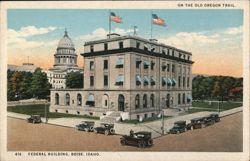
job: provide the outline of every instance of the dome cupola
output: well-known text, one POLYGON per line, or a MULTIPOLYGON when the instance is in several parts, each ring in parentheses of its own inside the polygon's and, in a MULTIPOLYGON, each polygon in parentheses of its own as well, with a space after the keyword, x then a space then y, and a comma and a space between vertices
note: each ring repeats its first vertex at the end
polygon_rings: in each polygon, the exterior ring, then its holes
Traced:
POLYGON ((77 54, 76 54, 74 45, 71 39, 68 35, 68 33, 66 29, 65 28, 65 32, 63 37, 59 42, 56 51, 54 55, 54 67, 55 67, 63 69, 73 68, 77 67, 77 54))

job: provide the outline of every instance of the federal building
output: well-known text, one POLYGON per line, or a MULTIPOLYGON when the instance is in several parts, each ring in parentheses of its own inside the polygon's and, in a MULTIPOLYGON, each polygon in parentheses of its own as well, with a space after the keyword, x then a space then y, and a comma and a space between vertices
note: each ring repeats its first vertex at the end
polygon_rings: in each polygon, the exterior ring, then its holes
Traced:
POLYGON ((57 112, 81 115, 86 115, 99 116, 103 118, 113 114, 123 119, 143 119, 157 116, 161 111, 174 110, 183 110, 187 109, 191 106, 192 94, 192 66, 193 62, 191 53, 165 44, 160 43, 155 39, 145 39, 138 36, 121 36, 115 33, 107 35, 106 39, 85 42, 84 47, 84 51, 81 55, 84 60, 84 89, 51 89, 51 101, 50 112, 57 112))

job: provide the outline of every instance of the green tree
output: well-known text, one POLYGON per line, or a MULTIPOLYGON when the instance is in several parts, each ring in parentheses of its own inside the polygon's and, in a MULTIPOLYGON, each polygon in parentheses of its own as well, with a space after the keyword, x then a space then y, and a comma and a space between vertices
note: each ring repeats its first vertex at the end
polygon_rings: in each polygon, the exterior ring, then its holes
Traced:
POLYGON ((71 72, 67 74, 66 77, 66 87, 69 88, 83 88, 83 74, 79 72, 71 72))
POLYGON ((18 100, 22 98, 22 95, 20 93, 20 88, 23 77, 22 73, 17 71, 15 71, 11 77, 10 79, 11 85, 10 85, 12 89, 11 93, 14 94, 14 100, 18 100))
POLYGON ((7 73, 7 100, 10 101, 14 100, 15 98, 15 94, 13 90, 12 77, 14 73, 13 71, 8 70, 7 73))
POLYGON ((32 91, 30 90, 32 79, 32 73, 30 72, 23 72, 23 79, 20 85, 20 93, 22 97, 22 99, 27 99, 32 98, 32 91))
POLYGON ((42 99, 47 97, 49 95, 50 91, 50 85, 48 81, 46 73, 42 72, 41 68, 37 68, 34 73, 32 78, 31 87, 31 91, 34 98, 42 99))

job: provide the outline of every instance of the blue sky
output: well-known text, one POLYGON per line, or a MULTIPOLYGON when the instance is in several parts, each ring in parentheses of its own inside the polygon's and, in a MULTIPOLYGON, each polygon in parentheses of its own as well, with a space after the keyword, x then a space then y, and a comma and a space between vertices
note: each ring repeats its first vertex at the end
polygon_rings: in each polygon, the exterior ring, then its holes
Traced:
MULTIPOLYGON (((156 14, 166 21, 167 27, 153 25, 153 38, 157 38, 161 42, 182 49, 189 51, 193 53, 193 59, 196 63, 193 66, 193 73, 199 73, 221 75, 225 75, 242 76, 242 41, 243 11, 237 9, 219 10, 221 9, 199 10, 194 10, 166 9, 162 10, 134 9, 117 9, 111 11, 122 17, 123 23, 121 24, 112 23, 112 30, 121 34, 132 34, 131 29, 135 24, 138 28, 138 36, 146 38, 150 38, 151 18, 151 12, 156 14), (214 62, 215 57, 218 61, 214 62)), ((108 31, 109 21, 109 10, 99 9, 10 9, 7 11, 8 33, 8 52, 10 64, 17 64, 26 60, 22 57, 19 57, 20 53, 33 59, 36 65, 41 67, 48 68, 53 66, 53 56, 58 42, 62 37, 64 33, 64 29, 67 28, 69 35, 75 44, 76 50, 78 54, 83 53, 83 45, 85 41, 96 39, 104 38, 108 31), (36 62, 37 57, 40 61, 36 62)), ((83 60, 79 54, 78 65, 82 67, 83 60)))
MULTIPOLYGON (((138 34, 146 37, 150 37, 150 27, 151 11, 155 13, 166 21, 168 27, 153 26, 153 34, 156 35, 163 32, 167 35, 176 33, 181 31, 184 32, 194 32, 208 30, 220 30, 221 28, 232 27, 237 27, 241 25, 243 21, 242 10, 175 10, 111 10, 124 19, 122 24, 111 23, 113 28, 117 27, 126 29, 130 28, 134 25, 138 26, 139 31, 138 34)), ((66 27, 70 32, 73 38, 80 34, 87 34, 92 32, 96 28, 102 27, 108 30, 108 20, 109 10, 63 10, 55 9, 53 10, 49 9, 47 10, 8 10, 8 28, 16 29, 17 30, 24 26, 29 26, 33 25, 38 27, 55 26, 66 27)), ((55 32, 54 34, 46 35, 47 38, 57 36, 55 32)))

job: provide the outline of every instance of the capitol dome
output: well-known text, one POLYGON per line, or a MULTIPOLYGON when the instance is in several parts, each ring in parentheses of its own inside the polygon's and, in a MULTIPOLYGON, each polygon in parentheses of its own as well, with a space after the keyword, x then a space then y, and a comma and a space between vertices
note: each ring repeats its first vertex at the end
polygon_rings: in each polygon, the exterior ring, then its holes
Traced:
POLYGON ((68 35, 67 31, 65 29, 65 33, 63 37, 59 42, 55 53, 54 56, 54 67, 56 67, 62 69, 66 69, 73 68, 77 67, 77 56, 74 45, 71 39, 68 35))
POLYGON ((74 45, 71 39, 68 35, 67 31, 65 31, 65 33, 63 37, 59 42, 58 45, 58 50, 60 48, 64 48, 75 49, 74 46, 74 45))

